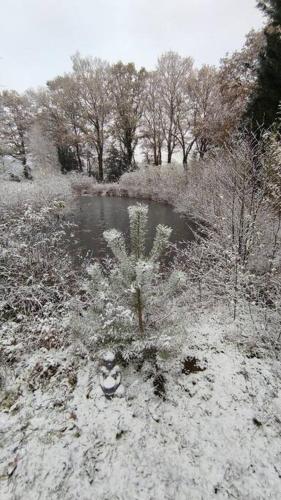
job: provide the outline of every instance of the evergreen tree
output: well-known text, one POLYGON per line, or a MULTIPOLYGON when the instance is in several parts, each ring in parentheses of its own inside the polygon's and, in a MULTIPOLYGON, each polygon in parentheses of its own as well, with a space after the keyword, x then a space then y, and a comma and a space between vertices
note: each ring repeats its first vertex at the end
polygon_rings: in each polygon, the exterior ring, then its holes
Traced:
POLYGON ((165 250, 172 230, 165 226, 161 225, 157 226, 156 235, 151 253, 149 257, 145 257, 145 249, 146 233, 148 218, 148 207, 141 204, 128 207, 130 226, 130 253, 126 251, 124 236, 114 229, 105 232, 104 237, 108 244, 118 263, 118 265, 114 272, 114 277, 118 282, 118 288, 129 291, 129 297, 128 304, 130 308, 136 316, 140 333, 144 334, 144 312, 146 297, 154 283, 157 277, 159 262, 158 262, 165 250))
POLYGON ((129 170, 126 158, 122 151, 112 144, 109 149, 107 157, 105 161, 106 176, 107 182, 117 182, 122 175, 129 170))
POLYGON ((62 172, 66 173, 73 170, 79 170, 78 162, 75 153, 70 147, 66 146, 58 146, 58 157, 62 172))
POLYGON ((258 72, 257 87, 249 104, 247 115, 250 120, 253 129, 258 130, 259 127, 269 128, 275 122, 278 112, 278 107, 281 100, 281 0, 260 0, 257 4, 260 9, 265 13, 269 20, 264 32, 265 33, 266 43, 264 50, 261 52, 258 72))

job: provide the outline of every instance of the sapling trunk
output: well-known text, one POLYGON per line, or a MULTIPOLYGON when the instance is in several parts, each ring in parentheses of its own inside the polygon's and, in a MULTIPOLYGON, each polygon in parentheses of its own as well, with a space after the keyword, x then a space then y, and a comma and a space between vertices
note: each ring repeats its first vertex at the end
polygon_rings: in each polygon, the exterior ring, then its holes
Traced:
POLYGON ((111 230, 104 232, 104 236, 110 248, 118 262, 116 269, 116 275, 122 278, 122 286, 131 290, 133 289, 133 296, 130 296, 130 302, 133 301, 130 306, 138 324, 140 334, 144 334, 144 313, 146 299, 149 295, 153 286, 154 277, 157 276, 159 261, 167 247, 170 235, 172 230, 166 226, 158 225, 156 229, 156 234, 152 249, 149 255, 145 255, 145 247, 148 217, 148 208, 146 205, 138 204, 128 207, 130 228, 130 251, 126 252, 126 247, 124 235, 115 230, 111 230))
POLYGON ((140 333, 142 334, 144 333, 143 314, 143 306, 142 301, 141 292, 140 288, 137 288, 136 295, 136 305, 138 317, 138 321, 140 333))

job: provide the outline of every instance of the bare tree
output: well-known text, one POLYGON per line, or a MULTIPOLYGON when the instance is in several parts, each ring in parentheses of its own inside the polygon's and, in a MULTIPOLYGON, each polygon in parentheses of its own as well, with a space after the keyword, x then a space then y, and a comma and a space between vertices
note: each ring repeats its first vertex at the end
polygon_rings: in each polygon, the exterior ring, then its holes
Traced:
POLYGON ((188 84, 189 90, 188 90, 193 116, 193 135, 196 145, 196 149, 199 155, 200 159, 202 159, 210 147, 217 144, 218 134, 224 131, 224 110, 221 105, 217 71, 215 67, 204 65, 199 70, 195 70, 188 84))
POLYGON ((148 152, 152 151, 153 157, 153 163, 156 165, 162 165, 162 148, 164 140, 164 135, 162 126, 163 122, 162 110, 160 101, 160 97, 158 76, 156 72, 152 72, 148 75, 144 95, 144 109, 142 123, 142 135, 144 147, 148 152))
POLYGON ((78 53, 72 57, 74 74, 79 90, 79 98, 80 114, 82 118, 82 128, 84 133, 84 137, 86 142, 93 145, 96 151, 98 160, 98 176, 101 182, 104 177, 104 151, 110 134, 110 130, 109 126, 112 118, 112 107, 109 89, 109 74, 110 68, 108 63, 97 58, 93 59, 90 57, 82 58, 78 53))
POLYGON ((75 78, 70 73, 63 76, 59 76, 53 80, 47 82, 48 92, 47 100, 45 101, 49 117, 53 123, 54 130, 57 135, 57 141, 59 146, 72 147, 75 152, 79 170, 83 171, 82 152, 81 154, 82 144, 81 115, 78 88, 75 78))
POLYGON ((177 143, 177 117, 179 106, 182 101, 181 97, 183 85, 192 68, 192 58, 184 58, 174 52, 170 51, 170 52, 165 53, 158 59, 157 70, 159 81, 159 88, 161 99, 162 114, 163 120, 162 125, 167 147, 167 162, 171 163, 173 153, 177 143))
POLYGON ((188 157, 196 141, 196 137, 194 136, 195 128, 196 108, 191 98, 192 93, 191 90, 192 82, 194 81, 193 72, 190 67, 190 72, 185 77, 182 82, 181 90, 178 92, 175 118, 176 138, 182 150, 182 159, 184 168, 187 168, 187 163, 188 157))
POLYGON ((253 29, 246 37, 245 43, 241 50, 237 51, 230 55, 226 55, 221 61, 218 75, 222 104, 227 110, 228 117, 226 127, 230 130, 237 128, 246 111, 250 99, 257 85, 257 75, 260 57, 264 50, 265 44, 265 36, 263 31, 255 32, 253 29))
POLYGON ((15 158, 21 160, 24 170, 24 174, 28 179, 30 176, 30 172, 27 163, 27 138, 28 132, 32 123, 32 115, 30 107, 30 102, 26 94, 21 95, 14 90, 8 91, 4 90, 0 95, 0 139, 2 146, 2 152, 15 158))
POLYGON ((110 85, 114 108, 114 124, 112 129, 113 135, 116 139, 124 157, 128 170, 134 165, 134 154, 139 138, 139 130, 141 119, 143 114, 145 81, 147 76, 146 70, 142 68, 138 71, 133 63, 125 64, 120 62, 111 67, 111 78, 110 85))

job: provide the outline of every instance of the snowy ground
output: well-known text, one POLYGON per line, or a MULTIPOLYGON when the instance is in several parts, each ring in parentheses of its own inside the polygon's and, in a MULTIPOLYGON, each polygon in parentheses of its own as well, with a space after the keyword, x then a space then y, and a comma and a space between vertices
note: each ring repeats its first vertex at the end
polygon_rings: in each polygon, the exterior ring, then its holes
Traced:
POLYGON ((246 499, 280 499, 281 495, 281 364, 273 351, 260 348, 253 349, 249 332, 243 324, 226 324, 224 315, 203 313, 199 322, 186 320, 186 334, 181 353, 162 363, 166 392, 164 400, 155 394, 149 366, 147 362, 139 370, 131 366, 123 369, 123 381, 126 389, 125 398, 108 400, 101 395, 96 376, 89 396, 89 374, 92 364, 73 346, 64 351, 43 349, 23 356, 18 355, 23 347, 8 336, 2 340, 5 354, 14 359, 14 375, 7 381, 12 389, 1 394, 0 459, 1 499, 127 500, 246 499), (182 373, 183 366, 181 362, 186 356, 195 357, 204 370, 193 373, 182 373))

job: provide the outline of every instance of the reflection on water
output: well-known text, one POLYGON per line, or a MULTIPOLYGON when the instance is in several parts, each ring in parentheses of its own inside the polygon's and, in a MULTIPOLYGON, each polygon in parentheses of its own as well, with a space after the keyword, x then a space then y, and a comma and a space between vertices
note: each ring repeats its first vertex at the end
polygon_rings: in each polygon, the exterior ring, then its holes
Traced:
MULTIPOLYGON (((72 232, 73 236, 70 250, 75 257, 84 256, 89 252, 96 258, 102 258, 110 253, 103 237, 103 232, 108 229, 114 228, 124 233, 127 241, 129 230, 128 206, 136 204, 140 200, 114 197, 82 196, 77 199, 73 208, 71 220, 77 225, 72 232)), ((172 208, 166 205, 150 201, 142 202, 149 206, 148 219, 147 242, 147 251, 151 249, 157 224, 165 224, 173 229, 170 241, 175 242, 193 240, 193 235, 194 223, 190 222, 187 218, 179 216, 172 208)))

